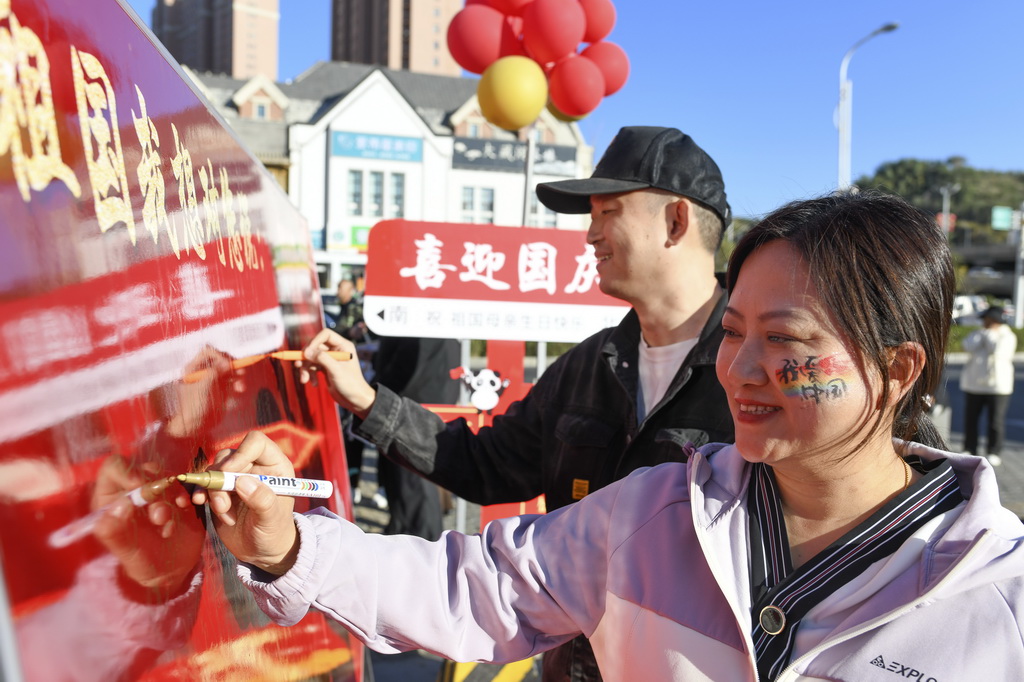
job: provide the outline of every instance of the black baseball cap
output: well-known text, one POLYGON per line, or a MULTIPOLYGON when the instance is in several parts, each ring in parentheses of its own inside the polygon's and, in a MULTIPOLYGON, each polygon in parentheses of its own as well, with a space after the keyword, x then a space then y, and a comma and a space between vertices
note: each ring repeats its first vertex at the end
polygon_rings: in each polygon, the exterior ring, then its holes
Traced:
POLYGON ((691 199, 713 211, 723 220, 723 226, 728 226, 732 218, 720 169, 710 156, 693 141, 691 137, 674 128, 646 126, 622 127, 602 157, 590 178, 541 183, 536 188, 538 199, 547 207, 559 213, 582 214, 590 212, 590 196, 596 194, 614 194, 648 188, 657 188, 691 199))
POLYGON ((980 317, 984 319, 991 319, 1004 324, 1006 320, 1005 310, 1001 307, 991 306, 981 313, 980 317))

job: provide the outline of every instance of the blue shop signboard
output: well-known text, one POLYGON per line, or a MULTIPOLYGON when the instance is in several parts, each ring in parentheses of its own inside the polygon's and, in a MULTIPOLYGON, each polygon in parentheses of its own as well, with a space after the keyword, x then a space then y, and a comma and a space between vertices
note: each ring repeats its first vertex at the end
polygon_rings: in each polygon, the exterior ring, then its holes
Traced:
POLYGON ((418 138, 339 131, 333 131, 332 140, 332 155, 371 159, 398 161, 422 162, 422 139, 418 138))

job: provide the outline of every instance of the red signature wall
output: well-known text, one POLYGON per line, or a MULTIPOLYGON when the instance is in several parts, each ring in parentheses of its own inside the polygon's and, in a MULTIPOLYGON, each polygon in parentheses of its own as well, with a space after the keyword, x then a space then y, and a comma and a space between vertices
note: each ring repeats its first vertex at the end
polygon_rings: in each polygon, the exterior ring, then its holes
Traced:
POLYGON ((0 636, 12 640, 19 661, 4 661, 30 680, 192 680, 359 679, 363 650, 316 612, 291 629, 271 626, 235 577, 233 561, 210 533, 205 511, 158 502, 116 515, 107 506, 146 481, 199 468, 250 430, 262 429, 282 444, 302 476, 335 480, 336 497, 321 502, 297 501, 300 511, 317 502, 349 515, 347 475, 335 407, 324 389, 300 385, 291 365, 268 359, 234 371, 229 359, 303 346, 323 324, 307 226, 268 173, 240 145, 143 28, 117 0, 0 0, 0 552, 7 605, 0 615, 0 636), (198 381, 181 379, 205 368, 198 381))

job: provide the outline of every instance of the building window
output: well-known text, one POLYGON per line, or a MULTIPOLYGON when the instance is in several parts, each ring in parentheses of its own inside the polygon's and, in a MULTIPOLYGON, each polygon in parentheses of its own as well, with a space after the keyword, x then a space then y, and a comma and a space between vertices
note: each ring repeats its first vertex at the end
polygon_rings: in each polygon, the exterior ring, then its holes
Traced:
POLYGON ((370 171, 370 215, 377 217, 383 216, 384 200, 384 173, 377 171, 370 171))
POLYGON ((390 217, 400 218, 404 216, 405 177, 403 173, 392 173, 391 178, 390 217))
POLYGON ((481 218, 480 222, 490 224, 494 224, 494 190, 487 188, 480 188, 480 214, 481 218))
POLYGON ((255 104, 255 118, 259 120, 266 120, 268 117, 268 108, 266 104, 260 103, 255 104))
POLYGON ((462 220, 467 223, 494 224, 494 190, 490 188, 484 188, 462 187, 462 220))
POLYGON ((529 225, 539 227, 557 227, 557 213, 549 208, 540 203, 535 193, 530 196, 530 208, 529 225))
POLYGON ((472 138, 480 138, 481 128, 479 123, 468 123, 468 136, 472 138))
POLYGON ((348 214, 352 216, 359 216, 363 215, 363 172, 358 170, 349 170, 348 177, 349 210, 348 214))

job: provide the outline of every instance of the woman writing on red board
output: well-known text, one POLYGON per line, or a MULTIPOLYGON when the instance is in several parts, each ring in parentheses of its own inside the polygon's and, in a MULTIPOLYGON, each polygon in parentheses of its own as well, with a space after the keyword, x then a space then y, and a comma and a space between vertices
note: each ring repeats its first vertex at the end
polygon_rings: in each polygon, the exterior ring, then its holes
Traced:
MULTIPOLYGON (((985 460, 947 451, 924 411, 940 379, 955 283, 947 241, 930 217, 893 196, 833 195, 790 204, 770 214, 742 238, 729 262, 729 302, 717 367, 736 425, 736 445, 708 444, 682 462, 642 469, 566 508, 548 514, 495 521, 474 537, 448 532, 435 544, 412 538, 365 535, 353 525, 322 511, 293 516, 290 502, 255 484, 208 496, 221 538, 240 561, 239 573, 265 612, 280 624, 295 623, 311 606, 325 611, 379 652, 425 648, 457 660, 511 661, 534 655, 582 633, 590 638, 605 679, 699 680, 890 679, 893 671, 923 679, 1013 679, 1024 665, 1021 629, 1024 594, 1024 525, 1000 504, 993 470, 985 460)), ((217 465, 229 470, 290 474, 290 465, 275 444, 254 433, 237 451, 221 453, 217 465)), ((306 349, 313 364, 322 349, 306 349)))

